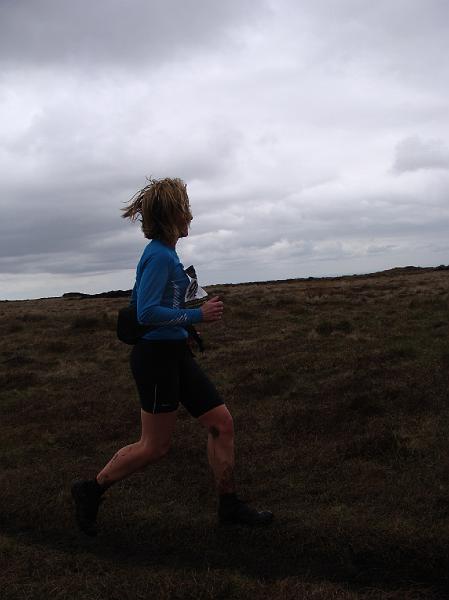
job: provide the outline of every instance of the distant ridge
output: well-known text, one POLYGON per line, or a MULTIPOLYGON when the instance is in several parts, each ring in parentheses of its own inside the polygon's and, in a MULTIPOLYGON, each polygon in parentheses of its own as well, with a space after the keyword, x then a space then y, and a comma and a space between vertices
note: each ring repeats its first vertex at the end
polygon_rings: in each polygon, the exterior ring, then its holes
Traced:
MULTIPOLYGON (((331 280, 334 279, 377 277, 397 275, 410 273, 427 272, 449 270, 449 265, 440 265, 436 267, 419 267, 411 265, 403 267, 396 267, 375 273, 347 275, 328 277, 316 277, 290 278, 279 280, 252 281, 230 284, 216 284, 204 287, 227 286, 258 285, 276 284, 282 282, 309 281, 331 280)), ((127 298, 131 296, 132 290, 115 290, 94 294, 90 294, 79 292, 70 292, 62 294, 62 298, 76 298, 80 299, 87 298, 127 298)))
POLYGON ((116 291, 111 291, 94 294, 90 294, 78 292, 70 292, 62 294, 62 298, 113 298, 129 297, 133 290, 125 290, 127 291, 119 290, 114 290, 116 291))
MULTIPOLYGON (((279 280, 255 281, 251 281, 233 284, 216 284, 218 287, 230 285, 234 286, 245 285, 269 285, 284 282, 307 281, 323 281, 362 278, 374 278, 379 277, 401 275, 409 273, 422 273, 438 271, 449 270, 449 265, 440 265, 436 267, 418 267, 414 266, 396 267, 382 271, 373 273, 333 276, 328 276, 316 277, 312 276, 300 278, 290 278, 279 280)), ((212 286, 204 286, 208 288, 212 286)))

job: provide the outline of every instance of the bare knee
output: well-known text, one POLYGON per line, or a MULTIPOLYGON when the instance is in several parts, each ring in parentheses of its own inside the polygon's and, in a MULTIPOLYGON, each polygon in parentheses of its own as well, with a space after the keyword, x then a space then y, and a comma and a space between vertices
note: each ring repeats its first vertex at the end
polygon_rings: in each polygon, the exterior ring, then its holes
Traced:
POLYGON ((233 438, 234 434, 234 429, 232 416, 229 414, 224 416, 219 420, 213 424, 208 427, 208 432, 212 437, 213 439, 224 438, 233 438))

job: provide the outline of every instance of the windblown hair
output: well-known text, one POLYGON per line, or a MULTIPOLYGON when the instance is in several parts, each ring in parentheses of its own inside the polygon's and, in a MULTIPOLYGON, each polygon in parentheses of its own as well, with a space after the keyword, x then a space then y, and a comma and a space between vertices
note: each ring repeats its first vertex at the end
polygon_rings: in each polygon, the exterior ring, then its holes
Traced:
POLYGON ((150 178, 147 185, 133 196, 126 207, 122 209, 124 211, 123 218, 128 218, 132 221, 140 220, 142 224, 142 230, 146 238, 160 240, 170 244, 176 242, 180 234, 179 223, 180 218, 192 219, 188 196, 185 183, 180 178, 172 178, 156 179, 150 178))

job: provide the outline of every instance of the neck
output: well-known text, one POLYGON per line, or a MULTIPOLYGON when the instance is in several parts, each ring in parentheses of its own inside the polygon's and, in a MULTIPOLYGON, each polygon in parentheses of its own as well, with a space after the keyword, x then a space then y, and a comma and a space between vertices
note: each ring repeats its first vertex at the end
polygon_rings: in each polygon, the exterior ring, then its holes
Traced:
POLYGON ((175 249, 177 242, 179 238, 175 241, 169 241, 162 239, 158 239, 159 242, 173 249, 175 249))

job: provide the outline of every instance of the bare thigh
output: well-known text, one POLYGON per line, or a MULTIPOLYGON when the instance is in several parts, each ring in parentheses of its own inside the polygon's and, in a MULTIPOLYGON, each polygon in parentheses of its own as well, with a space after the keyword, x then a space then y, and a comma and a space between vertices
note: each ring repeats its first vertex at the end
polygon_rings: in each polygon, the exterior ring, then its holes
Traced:
POLYGON ((141 410, 141 436, 140 443, 152 450, 167 451, 170 446, 172 435, 175 427, 177 416, 177 411, 166 413, 161 413, 153 414, 141 410))

